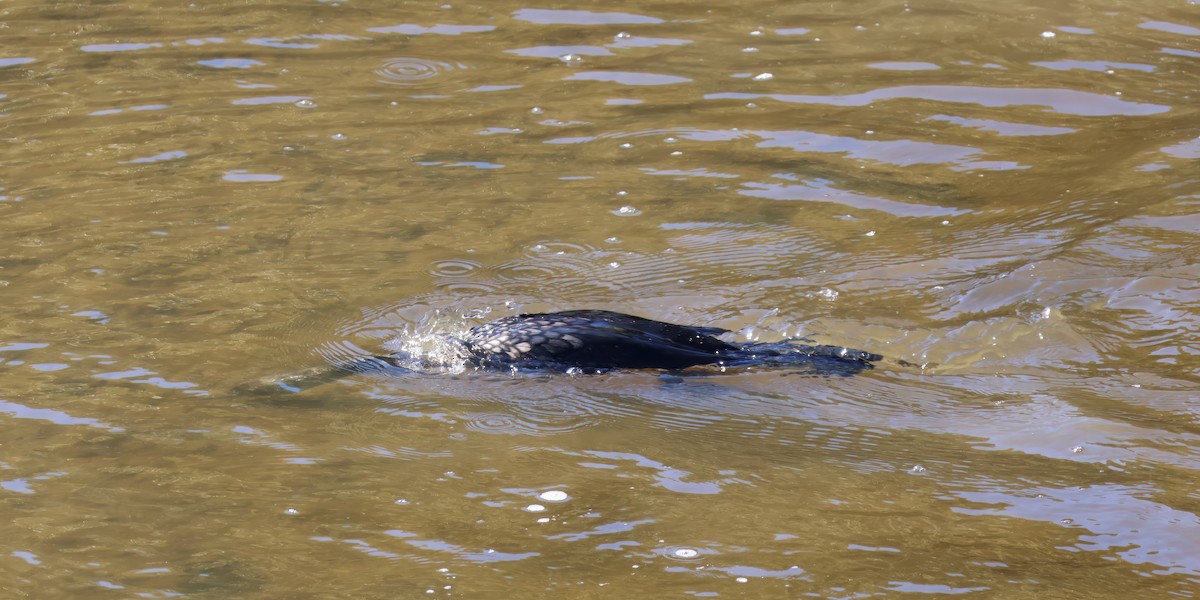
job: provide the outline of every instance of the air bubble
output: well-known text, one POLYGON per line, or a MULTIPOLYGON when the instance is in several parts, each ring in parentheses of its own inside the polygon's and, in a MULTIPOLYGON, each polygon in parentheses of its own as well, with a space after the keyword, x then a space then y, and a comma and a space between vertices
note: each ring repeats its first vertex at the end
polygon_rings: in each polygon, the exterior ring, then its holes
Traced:
POLYGON ((560 502, 568 500, 569 496, 566 492, 559 490, 549 490, 538 495, 538 498, 544 501, 553 502, 560 502))
POLYGON ((318 105, 310 99, 302 99, 295 102, 294 105, 301 108, 314 108, 318 105))
POLYGON ((336 133, 331 136, 331 140, 332 139, 336 141, 343 141, 347 139, 347 135, 340 133, 336 133))
POLYGON ((773 74, 769 73, 761 73, 754 76, 752 80, 761 81, 765 81, 773 79, 773 74))
POLYGON ((612 214, 619 216, 637 216, 641 214, 641 211, 635 207, 626 205, 612 212, 612 214))

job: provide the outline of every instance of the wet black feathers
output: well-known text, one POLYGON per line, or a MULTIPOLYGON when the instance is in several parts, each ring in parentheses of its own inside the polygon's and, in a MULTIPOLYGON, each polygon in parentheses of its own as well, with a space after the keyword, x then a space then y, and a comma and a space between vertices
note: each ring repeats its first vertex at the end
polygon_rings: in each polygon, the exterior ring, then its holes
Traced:
POLYGON ((511 367, 537 369, 562 370, 573 368, 590 371, 630 368, 680 369, 692 366, 720 363, 742 366, 763 363, 819 363, 851 372, 870 367, 870 361, 881 359, 880 355, 834 346, 803 346, 785 342, 765 344, 733 344, 714 337, 729 332, 721 328, 684 326, 614 312, 598 310, 576 310, 541 314, 525 314, 501 318, 472 328, 462 339, 470 361, 483 368, 511 367))
POLYGON ((464 339, 471 354, 484 366, 514 365, 535 368, 575 368, 586 369, 647 368, 675 369, 718 362, 724 354, 737 349, 733 346, 712 336, 725 331, 717 328, 681 326, 608 311, 580 310, 541 314, 528 314, 506 317, 472 328, 464 339))

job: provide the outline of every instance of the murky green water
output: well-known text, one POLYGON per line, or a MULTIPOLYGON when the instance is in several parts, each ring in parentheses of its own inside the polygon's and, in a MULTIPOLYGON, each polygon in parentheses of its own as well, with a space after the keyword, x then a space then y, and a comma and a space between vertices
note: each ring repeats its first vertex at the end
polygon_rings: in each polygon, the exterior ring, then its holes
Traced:
POLYGON ((15 0, 0 4, 0 296, 6 317, 0 321, 0 596, 19 598, 486 598, 806 597, 1189 598, 1200 593, 1200 216, 1200 5, 1186 1, 728 3, 563 5, 318 2, 50 3, 15 0), (667 379, 636 372, 574 377, 488 374, 357 376, 298 394, 235 395, 237 383, 381 349, 403 333, 442 331, 517 311, 599 307, 769 339, 798 335, 886 354, 880 368, 853 378, 815 379, 771 369, 667 379))

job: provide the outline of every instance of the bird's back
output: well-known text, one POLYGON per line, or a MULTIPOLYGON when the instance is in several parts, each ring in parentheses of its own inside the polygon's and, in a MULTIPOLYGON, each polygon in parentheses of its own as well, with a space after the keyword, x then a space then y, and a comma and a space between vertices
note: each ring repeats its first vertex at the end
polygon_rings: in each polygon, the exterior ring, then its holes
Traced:
POLYGON ((584 370, 603 370, 619 368, 649 368, 676 369, 719 362, 739 348, 713 336, 727 332, 721 328, 684 326, 603 310, 579 310, 539 314, 524 314, 501 318, 472 328, 463 340, 476 363, 483 367, 512 366, 555 369, 578 368, 584 370))

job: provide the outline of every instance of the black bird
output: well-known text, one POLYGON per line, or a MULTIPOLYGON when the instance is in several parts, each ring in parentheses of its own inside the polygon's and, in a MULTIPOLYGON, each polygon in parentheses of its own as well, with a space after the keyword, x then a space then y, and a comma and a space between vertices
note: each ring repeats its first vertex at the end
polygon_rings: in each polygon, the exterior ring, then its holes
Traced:
MULTIPOLYGON (((618 369, 662 369, 675 370, 704 365, 717 365, 733 367, 758 366, 787 366, 811 374, 848 376, 873 367, 871 363, 883 359, 879 354, 837 346, 801 344, 799 339, 764 343, 752 342, 727 342, 715 337, 730 332, 721 328, 677 325, 604 310, 575 310, 508 316, 475 326, 460 337, 450 339, 456 344, 454 359, 484 370, 519 370, 597 373, 618 369)), ((362 358, 342 365, 317 367, 283 376, 254 380, 237 386, 237 391, 256 392, 282 389, 300 391, 359 372, 379 370, 383 363, 392 367, 411 369, 411 356, 382 355, 362 358)))
POLYGON ((871 367, 871 362, 883 358, 877 354, 835 346, 798 344, 793 340, 771 343, 730 343, 714 337, 730 332, 720 328, 677 325, 604 310, 576 310, 560 312, 509 316, 473 327, 462 339, 465 360, 480 368, 520 368, 557 371, 577 369, 588 373, 617 369, 681 369, 693 366, 716 364, 735 366, 792 364, 830 367, 850 374, 871 367))

